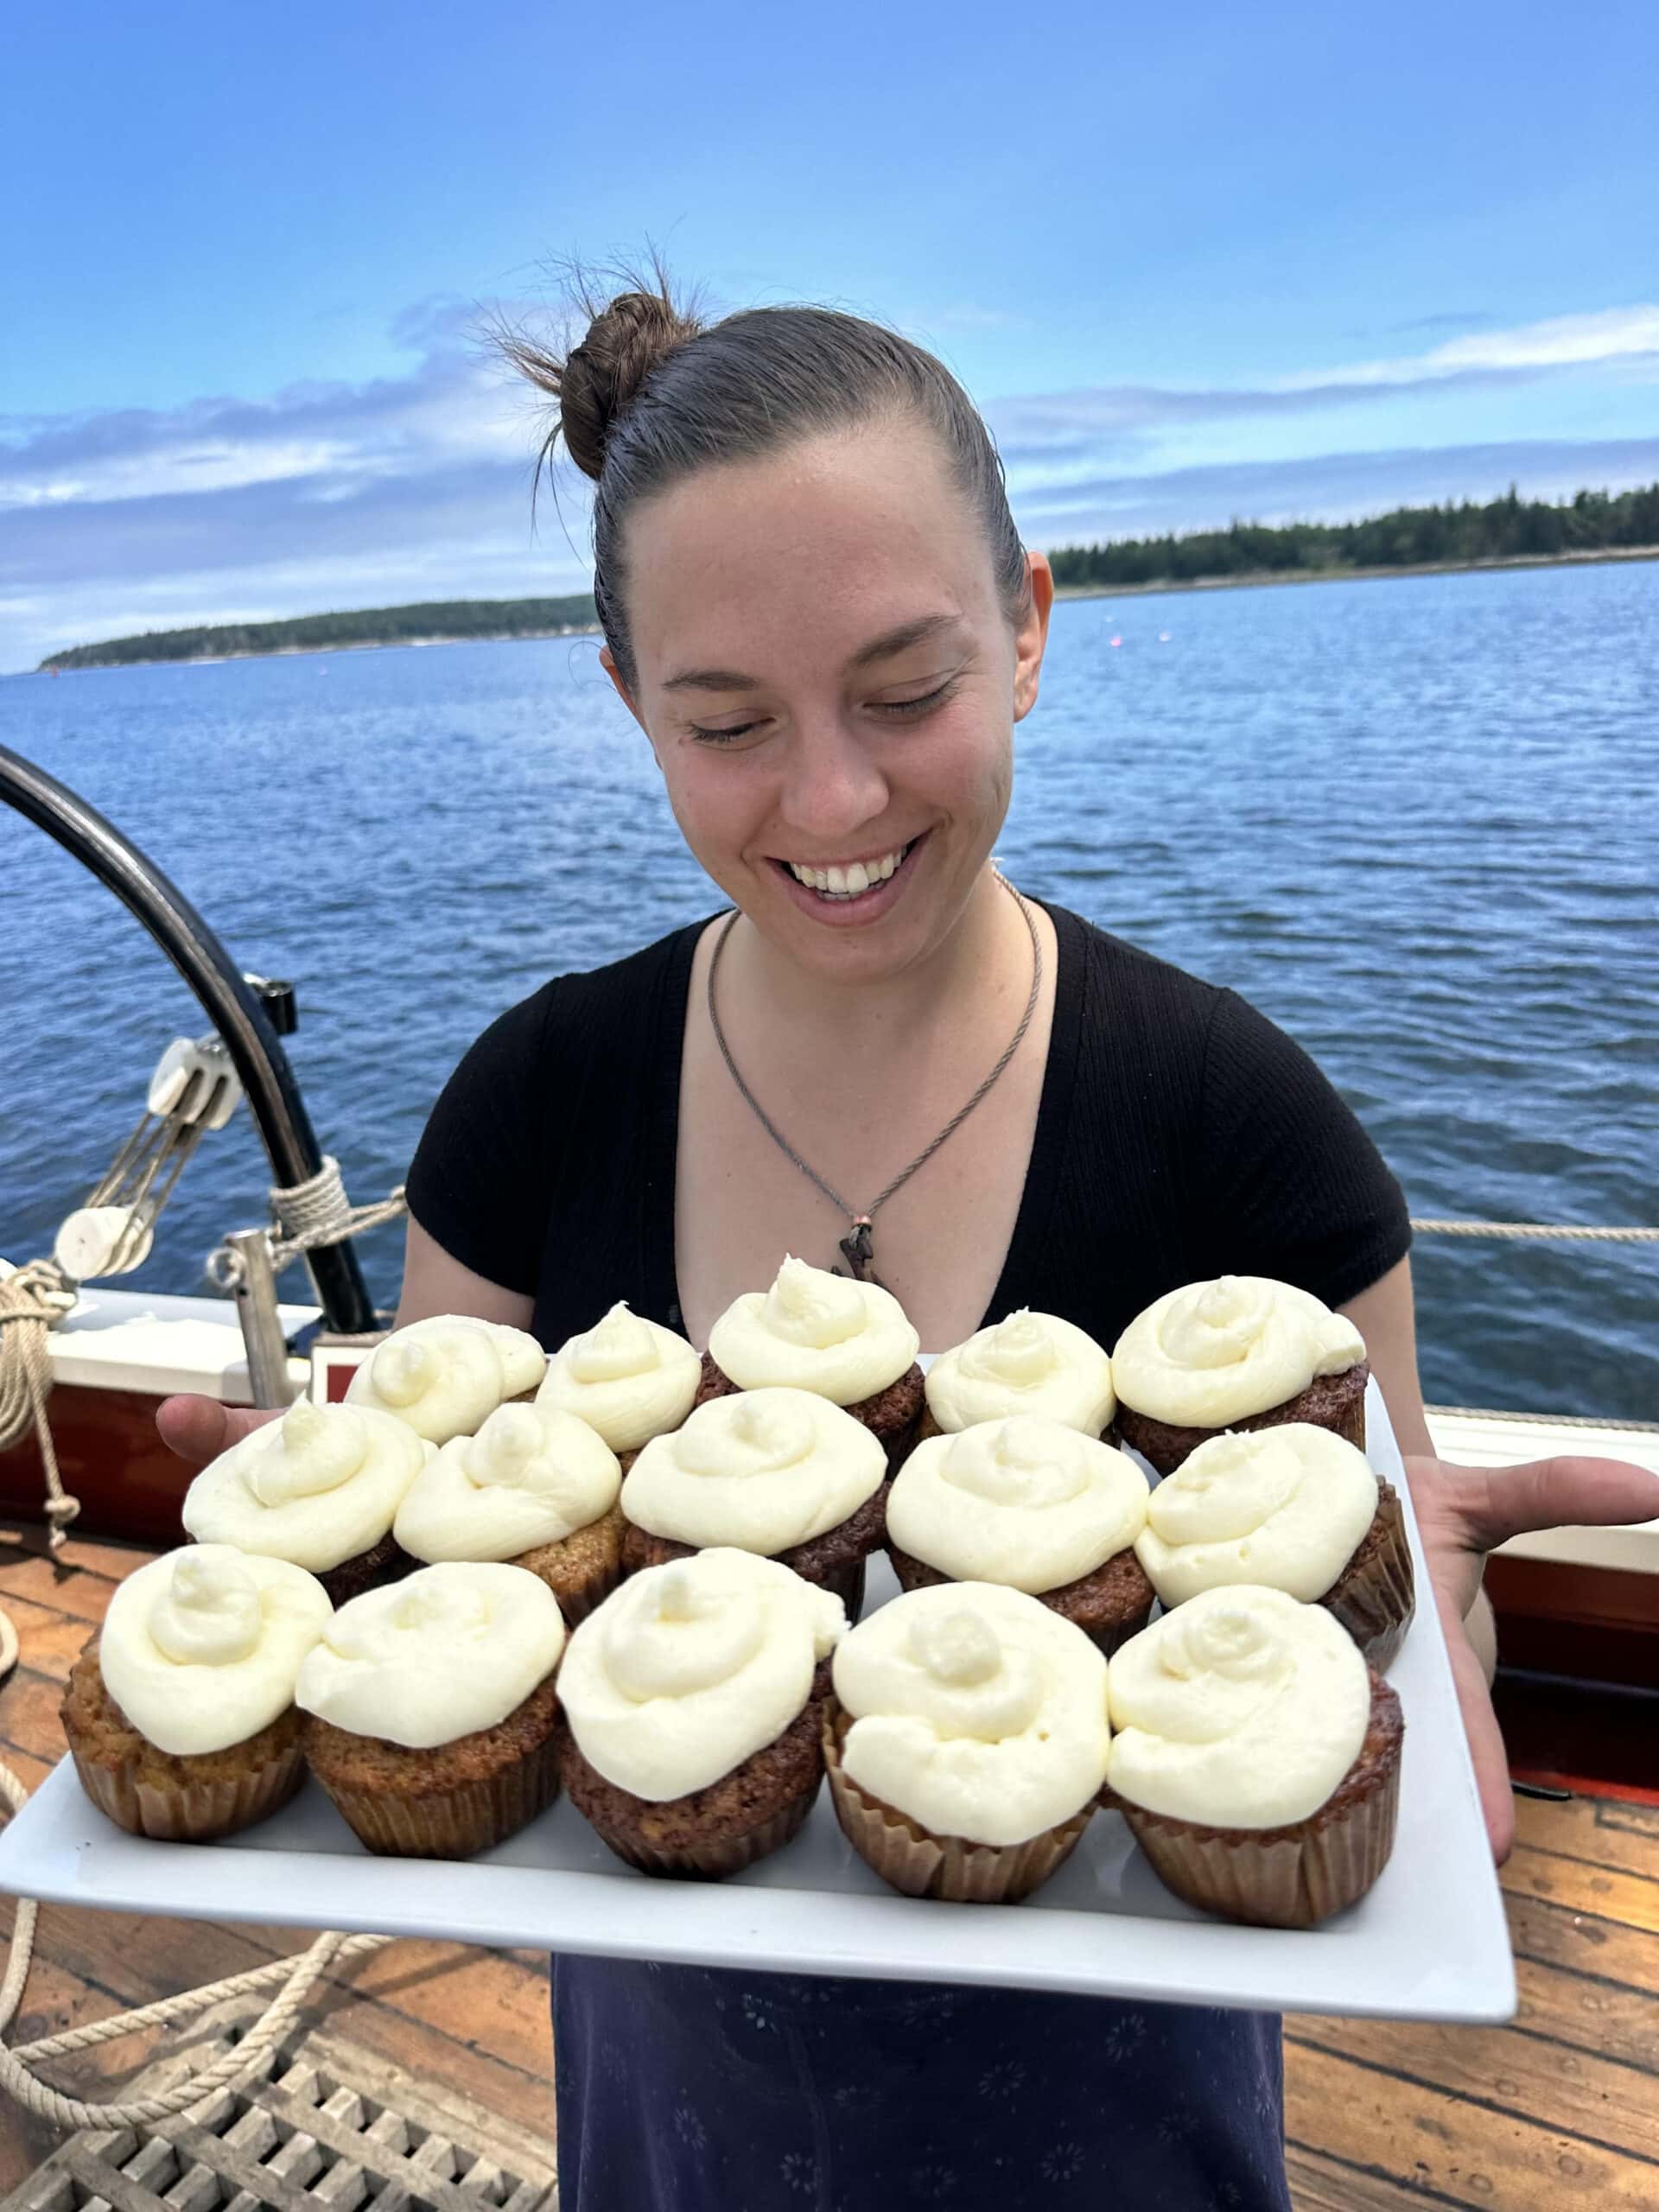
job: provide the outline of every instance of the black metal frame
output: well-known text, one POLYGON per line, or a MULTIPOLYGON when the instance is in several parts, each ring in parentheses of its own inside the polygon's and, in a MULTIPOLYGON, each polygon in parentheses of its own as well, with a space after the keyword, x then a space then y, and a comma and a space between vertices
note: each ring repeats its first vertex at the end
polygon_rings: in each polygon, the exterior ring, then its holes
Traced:
MULTIPOLYGON (((9 804, 62 846, 111 889, 160 945, 193 991, 230 1053, 280 1186, 308 1181, 321 1169, 322 1155, 286 1052, 265 1009, 216 935, 168 879, 99 813, 40 767, 0 746, 0 800, 9 804)), ((321 1247, 304 1255, 328 1329, 345 1333, 371 1332, 378 1325, 355 1252, 348 1243, 321 1247)))

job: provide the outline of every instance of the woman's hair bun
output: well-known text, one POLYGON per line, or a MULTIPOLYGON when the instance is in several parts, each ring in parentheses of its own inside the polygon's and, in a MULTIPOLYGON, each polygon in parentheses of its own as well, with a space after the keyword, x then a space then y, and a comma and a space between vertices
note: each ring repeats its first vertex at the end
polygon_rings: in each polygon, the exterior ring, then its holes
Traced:
POLYGON ((566 356, 558 383, 562 430, 567 451, 583 473, 597 480, 613 425, 632 404, 648 375, 669 353, 696 334, 699 326, 675 307, 664 291, 630 290, 616 296, 594 316, 585 336, 566 356))

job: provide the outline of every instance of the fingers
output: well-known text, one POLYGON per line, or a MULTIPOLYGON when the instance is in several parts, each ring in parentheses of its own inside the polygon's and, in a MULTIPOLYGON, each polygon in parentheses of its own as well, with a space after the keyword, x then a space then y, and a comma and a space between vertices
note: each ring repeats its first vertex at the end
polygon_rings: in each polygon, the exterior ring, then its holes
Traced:
POLYGON ((156 1427, 164 1444, 192 1466, 201 1467, 263 1424, 280 1417, 280 1409, 231 1408, 202 1395, 181 1395, 167 1398, 156 1410, 156 1427))
POLYGON ((1484 1669, 1465 1633, 1462 1618, 1450 1597, 1437 1590, 1436 1596, 1465 1731, 1468 1740, 1485 1824, 1495 1862, 1501 1865, 1510 1854, 1515 1838, 1515 1815, 1507 1753, 1491 1700, 1484 1669))
POLYGON ((1415 1464, 1433 1467, 1432 1511, 1469 1548, 1484 1552, 1520 1534, 1565 1526, 1628 1524, 1659 1518, 1659 1475, 1623 1461, 1566 1455, 1497 1469, 1460 1466, 1442 1461, 1415 1464))

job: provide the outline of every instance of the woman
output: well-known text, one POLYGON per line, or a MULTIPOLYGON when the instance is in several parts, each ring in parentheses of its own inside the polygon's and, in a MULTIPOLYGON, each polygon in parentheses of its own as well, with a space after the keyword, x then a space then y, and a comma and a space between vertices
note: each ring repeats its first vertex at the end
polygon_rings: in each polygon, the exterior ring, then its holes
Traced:
MULTIPOLYGON (((879 1273, 935 1351, 1021 1303, 1062 1312, 1105 1342, 1164 1288, 1224 1270, 1285 1277, 1342 1306, 1358 1324, 1406 1452, 1498 1855, 1512 1834, 1502 1747, 1464 1627, 1484 1549, 1518 1529, 1659 1512, 1649 1478, 1605 1462, 1558 1460, 1497 1476, 1440 1468, 1430 1454, 1416 1379, 1404 1203, 1360 1128, 1301 1052, 1243 1004, 1010 889, 990 862, 1010 796, 1013 726, 1035 704, 1053 588, 1046 561, 1020 545, 987 431, 942 365, 886 330, 820 309, 761 310, 700 330, 657 289, 615 299, 566 358, 512 344, 515 362, 557 399, 566 448, 595 482, 595 583, 607 673, 650 742, 686 842, 734 909, 592 976, 559 978, 488 1030, 444 1091, 413 1165, 402 1322, 456 1311, 531 1328, 553 1346, 622 1298, 702 1344, 734 1297, 771 1279, 785 1251, 879 1273)), ((1278 2019, 988 1990, 747 1975, 572 1958, 554 1966, 561 2176, 566 2212, 945 2202, 956 2207, 1098 2202, 1285 2206, 1278 2019)), ((164 1409, 164 1432, 193 1459, 222 1448, 238 1417, 192 1401, 164 1409)))

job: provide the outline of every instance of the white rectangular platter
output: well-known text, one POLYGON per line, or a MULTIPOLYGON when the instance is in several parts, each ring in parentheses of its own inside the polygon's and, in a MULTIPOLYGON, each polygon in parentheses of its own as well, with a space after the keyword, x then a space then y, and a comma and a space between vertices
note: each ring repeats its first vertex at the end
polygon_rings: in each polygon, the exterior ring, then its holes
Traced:
MULTIPOLYGON (((1369 1457, 1404 1496, 1420 1589, 1417 1618, 1390 1675, 1407 1717, 1396 1846, 1382 1880, 1360 1904, 1313 1931, 1276 1931, 1229 1925, 1195 1912, 1164 1891, 1116 1814, 1097 1813, 1070 1862, 1036 1897, 1017 1906, 954 1905, 900 1897, 880 1883, 841 1837, 826 1789, 801 1834, 774 1857, 721 1885, 652 1880, 621 1865, 563 1798, 533 1825, 486 1856, 463 1864, 378 1858, 363 1850, 315 1783, 258 1828, 215 1846, 167 1845, 125 1835, 89 1805, 66 1758, 0 1837, 0 1890, 76 1905, 175 1916, 334 1928, 766 1971, 1012 1986, 1155 2001, 1465 2021, 1501 2021, 1514 2014, 1516 1993, 1505 1918, 1403 1471, 1375 1382, 1368 1397, 1369 1457)), ((884 1560, 871 1565, 870 1605, 896 1592, 884 1560)))

